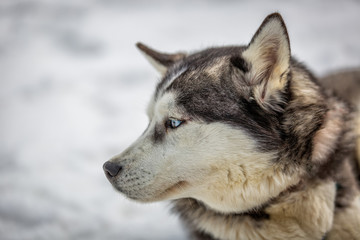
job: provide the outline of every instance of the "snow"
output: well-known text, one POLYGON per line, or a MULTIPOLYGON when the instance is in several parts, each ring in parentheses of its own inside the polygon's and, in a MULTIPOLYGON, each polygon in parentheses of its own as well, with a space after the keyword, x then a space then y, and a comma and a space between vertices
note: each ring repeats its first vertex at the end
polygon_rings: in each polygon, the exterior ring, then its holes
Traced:
POLYGON ((293 54, 306 63, 318 75, 341 68, 360 66, 360 0, 338 1, 327 0, 315 1, 249 1, 213 1, 198 0, 194 1, 138 0, 133 1, 99 0, 1 0, 0 5, 0 160, 0 239, 120 239, 124 240, 141 239, 186 239, 186 235, 176 216, 169 213, 170 203, 139 204, 132 202, 114 191, 103 174, 102 165, 107 159, 119 153, 140 135, 147 125, 145 108, 159 76, 133 46, 138 40, 162 51, 195 50, 210 46, 232 44, 246 44, 265 16, 274 11, 278 11, 283 15, 288 27, 293 54))

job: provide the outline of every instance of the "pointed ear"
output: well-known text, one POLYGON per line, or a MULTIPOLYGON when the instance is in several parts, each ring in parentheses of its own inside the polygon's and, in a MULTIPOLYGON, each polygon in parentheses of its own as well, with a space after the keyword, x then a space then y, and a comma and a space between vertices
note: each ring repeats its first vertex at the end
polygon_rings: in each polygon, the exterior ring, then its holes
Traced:
POLYGON ((186 54, 184 53, 167 54, 156 51, 141 43, 137 43, 136 45, 138 48, 145 56, 152 65, 163 75, 165 74, 168 68, 178 61, 179 61, 186 57, 186 54))
POLYGON ((257 102, 266 109, 271 108, 276 110, 276 106, 272 106, 275 100, 281 101, 282 93, 287 84, 287 76, 289 72, 290 60, 290 46, 289 39, 286 27, 281 15, 277 13, 270 14, 272 15, 267 16, 253 37, 247 48, 243 51, 242 56, 249 66, 249 70, 247 74, 247 78, 251 86, 253 86, 253 95, 257 102))

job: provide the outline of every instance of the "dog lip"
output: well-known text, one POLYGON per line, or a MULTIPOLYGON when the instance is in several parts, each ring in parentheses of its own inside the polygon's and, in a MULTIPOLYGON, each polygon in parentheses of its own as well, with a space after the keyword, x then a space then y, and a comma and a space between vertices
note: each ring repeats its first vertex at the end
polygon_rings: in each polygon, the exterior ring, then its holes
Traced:
POLYGON ((112 178, 108 172, 106 171, 104 171, 105 175, 106 175, 107 179, 111 179, 112 178))
POLYGON ((109 180, 111 182, 114 189, 123 195, 127 198, 132 200, 144 203, 146 203, 163 200, 169 197, 173 194, 179 193, 179 191, 183 191, 182 190, 190 185, 187 181, 179 181, 164 190, 158 194, 145 194, 147 195, 142 194, 138 195, 136 194, 132 194, 125 189, 123 189, 113 181, 109 180))
POLYGON ((111 182, 112 182, 113 177, 106 171, 104 170, 105 175, 107 179, 111 182))
POLYGON ((111 176, 107 171, 104 171, 106 177, 109 182, 113 185, 114 185, 116 177, 111 176))

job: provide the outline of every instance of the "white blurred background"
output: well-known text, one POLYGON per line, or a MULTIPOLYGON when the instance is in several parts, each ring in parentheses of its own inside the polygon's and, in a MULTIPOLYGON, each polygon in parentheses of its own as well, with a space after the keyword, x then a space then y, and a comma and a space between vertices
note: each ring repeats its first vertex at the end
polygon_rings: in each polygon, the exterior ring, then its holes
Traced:
POLYGON ((161 203, 142 205, 130 201, 114 191, 103 174, 102 164, 112 156, 119 153, 141 134, 148 122, 144 110, 159 76, 133 46, 138 40, 162 51, 195 50, 210 46, 230 44, 246 44, 267 14, 277 10, 283 15, 288 27, 293 54, 306 63, 318 75, 341 68, 360 66, 360 0, 250 1, 213 1, 197 0, 193 1, 141 0, 128 1, 116 0, 0 0, 0 239, 119 239, 123 240, 144 239, 186 239, 186 235, 176 217, 169 213, 170 203, 161 203))

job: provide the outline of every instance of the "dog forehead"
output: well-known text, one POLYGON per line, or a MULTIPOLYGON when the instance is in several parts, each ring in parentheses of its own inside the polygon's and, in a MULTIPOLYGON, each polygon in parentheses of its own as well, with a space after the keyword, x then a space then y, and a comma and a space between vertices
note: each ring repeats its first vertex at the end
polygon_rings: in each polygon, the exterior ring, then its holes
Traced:
POLYGON ((217 80, 221 74, 222 68, 229 65, 230 63, 229 59, 233 56, 240 56, 242 51, 244 50, 244 46, 230 46, 228 47, 224 47, 210 48, 197 52, 190 54, 184 59, 170 67, 168 69, 165 75, 159 83, 158 83, 155 94, 155 98, 157 98, 165 92, 170 89, 172 84, 176 81, 180 82, 184 85, 193 85, 197 82, 197 85, 206 83, 199 79, 199 76, 208 75, 212 76, 214 78, 209 78, 208 81, 213 80, 217 80))
POLYGON ((189 56, 187 60, 176 65, 170 68, 162 80, 158 85, 154 99, 156 103, 156 108, 161 114, 177 106, 182 109, 188 114, 196 118, 196 115, 203 110, 209 113, 213 111, 217 112, 225 110, 234 114, 234 111, 238 111, 233 96, 234 85, 231 76, 231 67, 230 59, 234 54, 239 52, 239 48, 235 47, 223 48, 207 49, 201 52, 189 56), (226 109, 221 110, 222 106, 226 109), (194 111, 195 109, 201 111, 194 111))
POLYGON ((152 111, 157 117, 161 118, 175 116, 180 113, 179 112, 179 108, 177 106, 176 98, 176 93, 172 91, 170 91, 163 94, 153 103, 151 107, 153 109, 149 109, 149 111, 152 111))
POLYGON ((156 111, 160 113, 165 113, 163 112, 167 111, 173 107, 174 107, 175 101, 174 93, 170 92, 166 92, 168 93, 163 94, 159 100, 157 102, 155 108, 156 111))

